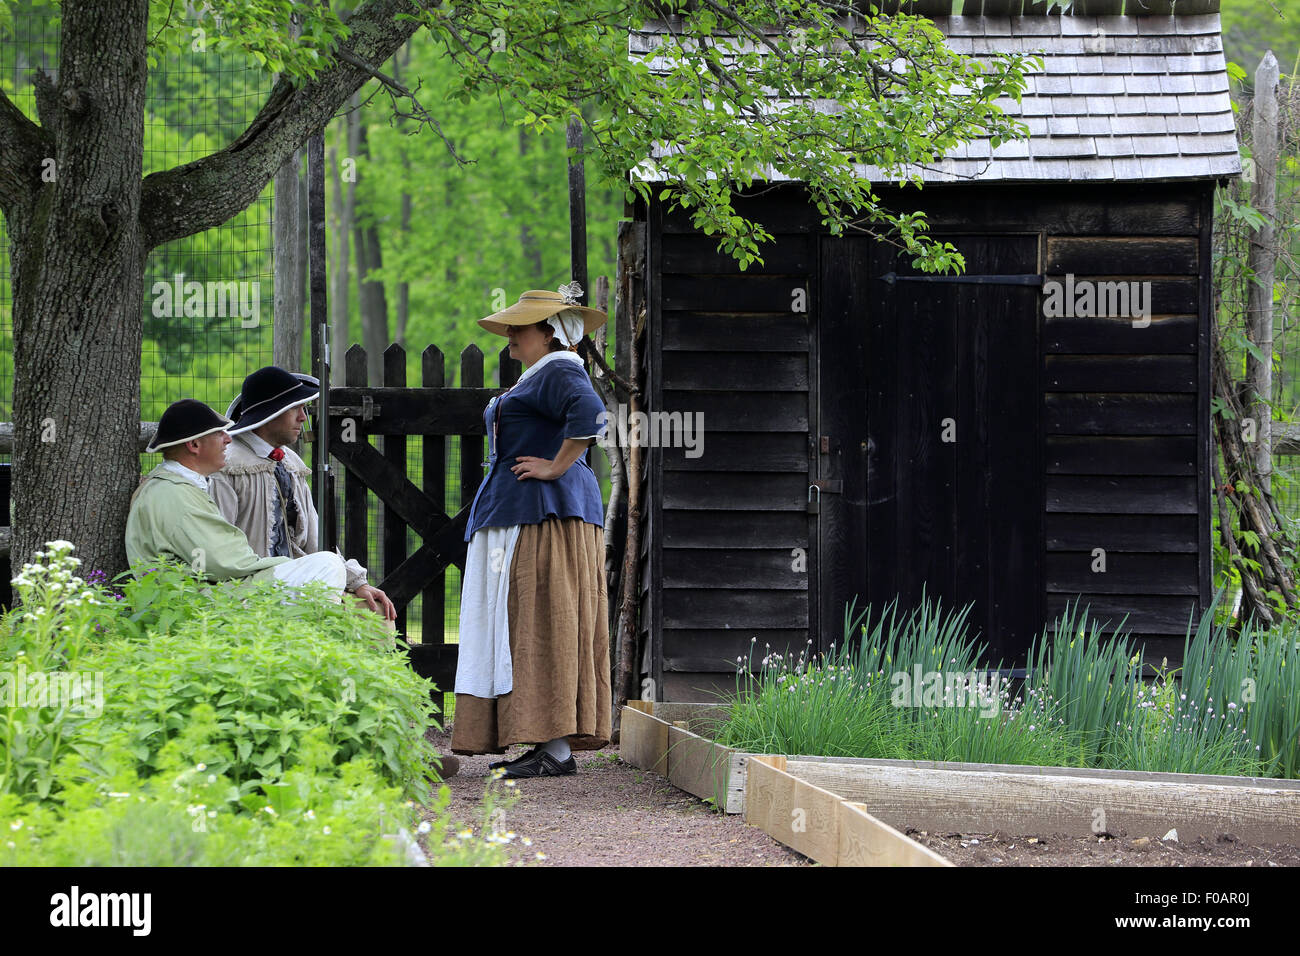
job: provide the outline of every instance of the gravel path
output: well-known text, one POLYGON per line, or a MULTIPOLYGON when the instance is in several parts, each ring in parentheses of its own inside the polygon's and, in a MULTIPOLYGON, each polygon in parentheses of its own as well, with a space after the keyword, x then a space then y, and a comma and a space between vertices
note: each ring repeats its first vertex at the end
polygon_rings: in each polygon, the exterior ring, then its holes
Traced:
MULTIPOLYGON (((533 843, 525 848, 518 839, 511 847, 512 856, 519 861, 535 862, 534 853, 544 853, 543 866, 805 866, 810 861, 776 842, 756 827, 746 826, 741 817, 718 814, 697 798, 676 789, 660 776, 624 764, 613 749, 575 754, 579 770, 572 776, 517 780, 518 803, 505 816, 505 826, 533 843)), ((478 815, 489 772, 488 763, 502 758, 486 756, 462 757, 460 773, 446 782, 453 795, 451 811, 458 820, 472 823, 478 815)), ((450 731, 428 735, 441 752, 449 752, 450 731)), ((513 748, 507 757, 517 756, 529 748, 513 748)))

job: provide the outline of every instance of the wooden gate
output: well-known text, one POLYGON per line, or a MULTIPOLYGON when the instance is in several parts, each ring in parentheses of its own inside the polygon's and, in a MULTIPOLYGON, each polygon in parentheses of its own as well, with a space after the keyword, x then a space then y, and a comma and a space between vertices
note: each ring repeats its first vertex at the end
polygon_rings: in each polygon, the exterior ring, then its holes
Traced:
POLYGON ((406 350, 394 343, 384 351, 382 386, 369 386, 365 349, 354 345, 345 355, 345 386, 329 389, 329 455, 344 467, 343 542, 338 542, 338 523, 331 512, 324 520, 326 541, 369 568, 371 581, 386 592, 398 610, 397 627, 402 634, 408 633, 407 607, 418 595, 423 595, 419 643, 411 646, 412 667, 446 693, 453 689, 457 647, 444 641, 444 574, 450 565, 463 570, 467 548, 463 540, 470 505, 483 476, 484 440, 483 411, 491 397, 517 382, 522 366, 501 349, 497 388, 484 388, 483 352, 470 344, 461 352, 459 386, 445 387, 444 353, 430 344, 421 355, 421 388, 406 387, 406 350), (448 440, 453 435, 460 439, 460 506, 454 515, 446 513, 448 440), (372 491, 383 505, 377 554, 369 547, 368 496, 372 491), (408 476, 408 441, 420 440, 421 474, 419 487, 408 476), (413 552, 408 549, 408 529, 422 542, 413 552), (379 435, 380 449, 370 441, 379 435))

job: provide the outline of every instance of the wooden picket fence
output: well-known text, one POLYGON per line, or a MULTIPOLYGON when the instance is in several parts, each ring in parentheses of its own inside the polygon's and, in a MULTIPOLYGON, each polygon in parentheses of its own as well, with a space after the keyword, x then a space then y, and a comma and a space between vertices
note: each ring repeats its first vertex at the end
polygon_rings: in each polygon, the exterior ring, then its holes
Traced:
POLYGON ((332 513, 325 520, 326 541, 362 563, 398 608, 398 628, 404 635, 408 630, 408 606, 419 595, 421 643, 411 650, 413 667, 448 691, 454 682, 456 646, 445 642, 445 573, 453 565, 463 570, 466 548, 463 537, 470 504, 483 476, 485 428, 481 417, 489 399, 517 382, 522 366, 501 349, 497 388, 484 388, 484 355, 475 344, 461 350, 459 381, 455 387, 446 386, 444 352, 430 344, 421 354, 421 386, 407 387, 407 351, 394 343, 383 352, 383 385, 369 385, 365 349, 354 344, 345 355, 345 385, 330 389, 330 455, 347 470, 343 476, 342 541, 337 516, 332 513), (459 481, 459 508, 451 515, 445 505, 449 481, 459 481), (378 535, 369 534, 372 500, 378 499, 378 535), (410 442, 418 438, 419 485, 408 476, 417 450, 410 442), (459 468, 450 459, 452 437, 459 443, 459 468), (419 547, 410 548, 410 530, 420 541, 419 547), (379 435, 380 449, 369 441, 379 435))

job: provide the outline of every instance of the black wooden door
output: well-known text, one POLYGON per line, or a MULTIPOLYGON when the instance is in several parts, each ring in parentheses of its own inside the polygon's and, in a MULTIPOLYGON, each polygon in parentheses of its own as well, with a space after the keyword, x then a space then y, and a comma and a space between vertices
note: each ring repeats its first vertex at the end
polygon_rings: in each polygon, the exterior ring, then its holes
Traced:
MULTIPOLYGON (((865 238, 824 239, 822 250, 822 305, 819 327, 819 477, 828 483, 818 513, 821 629, 824 644, 841 629, 845 603, 855 598, 879 608, 896 596, 905 608, 920 602, 923 593, 949 607, 971 604, 970 629, 989 645, 989 663, 1020 664, 1042 621, 1042 479, 1039 290, 1035 285, 930 281, 892 248, 865 238)), ((966 256, 966 278, 1038 274, 1037 236, 944 236, 966 256)))

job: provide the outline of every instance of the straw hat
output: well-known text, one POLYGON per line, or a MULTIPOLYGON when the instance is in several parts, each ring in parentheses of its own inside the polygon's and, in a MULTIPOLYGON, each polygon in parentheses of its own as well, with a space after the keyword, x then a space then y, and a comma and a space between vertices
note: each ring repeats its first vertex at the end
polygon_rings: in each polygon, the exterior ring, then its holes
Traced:
POLYGON ((575 282, 560 287, 559 291, 531 290, 522 294, 517 303, 478 321, 479 325, 491 332, 504 336, 508 335, 508 327, 534 324, 547 319, 565 310, 572 310, 581 316, 583 324, 583 334, 588 334, 603 326, 607 320, 606 314, 599 310, 578 305, 578 297, 582 295, 581 286, 575 282))

